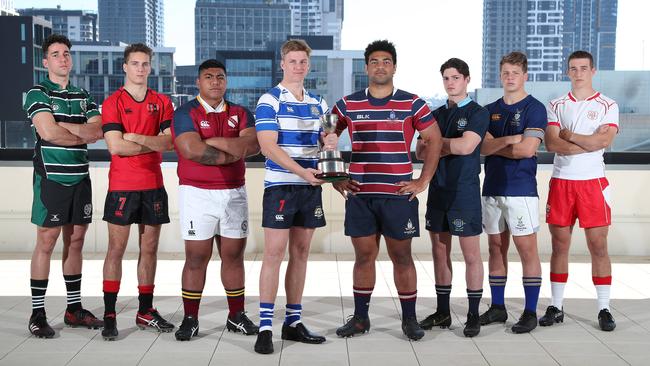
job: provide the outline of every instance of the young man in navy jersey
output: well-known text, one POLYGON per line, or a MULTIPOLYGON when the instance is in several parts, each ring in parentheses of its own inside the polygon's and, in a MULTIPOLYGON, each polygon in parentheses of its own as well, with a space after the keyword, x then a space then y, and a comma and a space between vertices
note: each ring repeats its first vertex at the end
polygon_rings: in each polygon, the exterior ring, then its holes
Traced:
POLYGON ((419 235, 418 201, 416 195, 425 190, 435 171, 438 162, 441 144, 440 131, 426 103, 416 95, 394 88, 393 77, 396 71, 396 50, 392 43, 384 40, 372 42, 365 50, 366 71, 369 78, 369 88, 345 97, 337 102, 333 110, 339 117, 336 133, 340 135, 347 127, 352 143, 352 154, 350 168, 351 180, 335 183, 335 187, 346 199, 345 234, 351 237, 355 252, 355 260, 353 276, 353 289, 355 304, 354 315, 336 331, 338 336, 347 337, 368 331, 370 327, 368 312, 370 299, 375 283, 375 261, 379 252, 379 241, 383 234, 388 253, 393 263, 394 279, 402 309, 402 330, 408 339, 419 340, 424 334, 416 319, 415 308, 417 289, 416 272, 411 253, 411 239, 419 235), (416 130, 429 145, 420 177, 414 180, 410 151, 411 142, 416 130))
MULTIPOLYGON (((466 267, 467 294, 469 302, 469 308, 464 333, 468 338, 479 334, 480 330, 478 307, 482 296, 483 266, 480 254, 479 239, 481 232, 481 202, 479 182, 480 164, 480 145, 488 127, 489 120, 488 111, 470 99, 467 93, 467 86, 470 81, 469 67, 463 60, 452 58, 445 62, 440 69, 448 99, 447 103, 433 112, 443 137, 443 144, 440 161, 435 175, 429 187, 426 218, 426 227, 431 235, 438 310, 420 323, 423 329, 430 329, 434 326, 448 327, 451 323, 449 300, 451 290, 452 272, 450 253, 452 240, 452 236, 458 236, 466 267)), ((429 147, 425 140, 418 140, 416 155, 426 161, 429 147)))
POLYGON ((537 248, 537 232, 539 228, 539 203, 536 178, 537 165, 536 152, 543 138, 547 122, 546 109, 544 105, 525 91, 524 86, 528 76, 526 55, 520 52, 513 52, 500 59, 500 76, 505 96, 486 106, 490 114, 490 126, 481 147, 481 152, 485 157, 485 178, 483 186, 483 228, 488 235, 489 253, 489 281, 491 289, 492 301, 490 308, 479 317, 481 325, 507 321, 508 317, 504 302, 504 293, 508 269, 508 248, 511 234, 521 259, 523 270, 523 283, 525 295, 525 309, 519 320, 512 328, 513 333, 528 333, 537 326, 536 310, 541 282, 541 266, 537 248))

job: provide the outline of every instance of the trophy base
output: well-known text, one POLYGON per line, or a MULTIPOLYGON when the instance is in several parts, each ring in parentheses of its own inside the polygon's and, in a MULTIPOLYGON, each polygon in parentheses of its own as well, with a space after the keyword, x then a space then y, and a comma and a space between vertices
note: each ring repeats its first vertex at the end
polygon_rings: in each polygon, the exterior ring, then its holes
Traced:
POLYGON ((315 177, 330 183, 340 181, 347 180, 350 178, 348 173, 342 172, 331 172, 327 173, 324 173, 316 174, 315 177))

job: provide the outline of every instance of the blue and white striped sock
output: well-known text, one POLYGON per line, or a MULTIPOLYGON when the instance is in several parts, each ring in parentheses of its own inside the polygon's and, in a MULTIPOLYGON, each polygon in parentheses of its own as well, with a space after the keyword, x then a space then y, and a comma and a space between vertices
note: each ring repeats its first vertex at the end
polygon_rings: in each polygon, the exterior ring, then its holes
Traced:
POLYGON ((260 307, 259 311, 260 317, 260 325, 259 332, 267 330, 272 331, 272 323, 274 308, 274 303, 260 303, 260 307))
POLYGON ((285 320, 285 324, 291 327, 295 327, 299 323, 301 322, 302 304, 286 304, 285 320))

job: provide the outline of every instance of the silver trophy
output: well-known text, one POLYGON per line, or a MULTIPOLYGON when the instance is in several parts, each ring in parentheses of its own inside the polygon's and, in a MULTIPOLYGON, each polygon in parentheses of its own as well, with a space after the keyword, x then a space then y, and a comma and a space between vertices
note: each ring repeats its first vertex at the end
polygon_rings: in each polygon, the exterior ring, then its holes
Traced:
MULTIPOLYGON (((318 168, 322 173, 317 174, 316 178, 330 182, 331 182, 349 179, 349 175, 346 171, 344 159, 343 161, 340 151, 334 150, 324 150, 319 152, 318 168)), ((335 132, 338 119, 338 115, 334 114, 325 114, 320 116, 320 121, 323 131, 328 134, 335 132)))

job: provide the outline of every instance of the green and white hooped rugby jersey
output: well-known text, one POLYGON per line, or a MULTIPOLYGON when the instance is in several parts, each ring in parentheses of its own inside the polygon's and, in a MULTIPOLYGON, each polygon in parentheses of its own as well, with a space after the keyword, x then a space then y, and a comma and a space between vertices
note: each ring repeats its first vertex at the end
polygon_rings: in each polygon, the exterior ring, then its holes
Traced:
POLYGON ((30 121, 36 144, 33 159, 34 167, 36 174, 64 185, 75 185, 88 176, 89 161, 86 144, 74 146, 60 146, 44 140, 39 135, 33 123, 33 117, 40 112, 51 112, 56 122, 63 122, 79 124, 87 123, 88 119, 100 114, 97 106, 86 90, 69 85, 63 89, 57 84, 47 79, 28 90, 23 107, 30 121))

